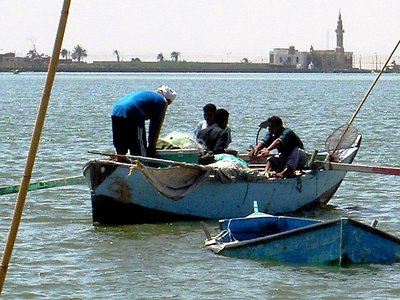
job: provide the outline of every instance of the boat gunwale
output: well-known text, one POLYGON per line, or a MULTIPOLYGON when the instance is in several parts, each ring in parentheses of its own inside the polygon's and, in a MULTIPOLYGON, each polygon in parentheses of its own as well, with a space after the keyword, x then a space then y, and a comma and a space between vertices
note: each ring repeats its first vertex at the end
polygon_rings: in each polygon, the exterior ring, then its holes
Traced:
POLYGON ((221 246, 221 250, 226 249, 239 247, 246 246, 252 244, 258 244, 267 241, 279 240, 285 238, 285 237, 294 235, 300 232, 305 232, 315 228, 316 227, 325 227, 337 223, 341 221, 340 217, 339 219, 336 219, 324 222, 322 221, 319 223, 312 224, 297 228, 286 231, 280 232, 273 234, 256 238, 245 240, 240 241, 224 242, 220 243, 215 240, 216 244, 221 246))
MULTIPOLYGON (((196 168, 213 170, 213 168, 208 165, 202 165, 194 163, 178 162, 171 160, 167 160, 159 158, 153 159, 151 158, 141 157, 137 159, 133 159, 131 163, 120 162, 113 160, 109 159, 93 159, 86 162, 82 169, 84 174, 90 163, 103 163, 107 165, 117 165, 123 167, 130 167, 138 163, 142 164, 144 166, 152 168, 152 167, 145 165, 146 161, 152 161, 167 165, 165 168, 177 167, 181 167, 196 168)), ((356 155, 359 149, 361 143, 362 135, 359 134, 356 139, 353 146, 349 147, 343 150, 355 149, 356 150, 348 154, 339 161, 339 163, 344 160, 351 156, 353 156, 350 163, 352 162, 356 155)), ((293 177, 283 178, 265 178, 270 180, 279 179, 289 179, 294 178, 318 171, 323 171, 328 170, 322 168, 316 169, 311 168, 307 168, 302 170, 300 174, 293 177)), ((162 166, 153 167, 153 168, 162 168, 162 166)), ((110 153, 110 157, 114 156, 110 153)))
MULTIPOLYGON (((139 164, 146 168, 160 169, 169 168, 174 168, 178 169, 183 168, 210 170, 209 179, 214 179, 216 169, 208 165, 201 165, 193 163, 180 163, 174 165, 174 161, 159 159, 157 159, 160 164, 164 164, 167 166, 148 166, 145 161, 138 160, 134 160, 130 163, 120 162, 108 159, 92 159, 85 163, 86 164, 82 167, 84 175, 90 164, 95 163, 103 165, 116 166, 120 167, 131 168, 138 164, 139 164)), ((239 177, 234 180, 234 182, 242 182, 246 183, 250 182, 255 183, 262 183, 280 180, 291 180, 303 177, 310 175, 313 176, 318 172, 331 171, 337 172, 338 171, 321 168, 315 169, 311 168, 307 168, 302 170, 297 174, 295 176, 282 178, 274 177, 269 177, 266 175, 255 175, 253 180, 246 179, 239 177)), ((353 156, 353 160, 359 147, 355 146, 346 149, 354 149, 354 151, 345 156, 344 159, 346 159, 350 156, 353 156)), ((257 168, 249 168, 254 171, 257 171, 257 168)))
POLYGON ((392 241, 400 243, 400 238, 397 237, 391 234, 378 229, 350 218, 340 218, 332 220, 326 221, 322 221, 319 223, 308 225, 290 230, 252 239, 239 241, 235 241, 223 243, 219 243, 216 239, 215 244, 220 246, 221 250, 226 249, 248 246, 249 245, 254 245, 269 241, 279 240, 299 233, 306 232, 312 230, 316 228, 321 228, 333 225, 333 224, 338 223, 348 222, 352 225, 366 230, 372 233, 377 234, 392 241))

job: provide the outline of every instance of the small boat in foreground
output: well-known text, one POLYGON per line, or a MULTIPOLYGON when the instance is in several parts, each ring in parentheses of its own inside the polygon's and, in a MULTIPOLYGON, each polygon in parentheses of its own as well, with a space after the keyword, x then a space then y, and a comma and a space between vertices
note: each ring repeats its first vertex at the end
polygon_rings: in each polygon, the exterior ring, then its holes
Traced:
POLYGON ((220 226, 221 232, 216 236, 211 238, 210 234, 206 232, 207 239, 203 246, 218 254, 231 257, 243 258, 301 264, 323 264, 344 266, 351 264, 374 263, 384 264, 400 262, 400 239, 373 227, 348 218, 342 218, 325 222, 314 220, 290 217, 261 214, 253 214, 248 217, 220 220, 220 226))

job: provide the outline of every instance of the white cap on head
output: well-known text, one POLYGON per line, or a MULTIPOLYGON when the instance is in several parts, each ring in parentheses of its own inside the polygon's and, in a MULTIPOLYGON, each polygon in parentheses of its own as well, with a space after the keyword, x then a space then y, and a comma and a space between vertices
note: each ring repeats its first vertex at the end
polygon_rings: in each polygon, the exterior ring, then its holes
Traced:
POLYGON ((171 103, 175 100, 176 96, 176 92, 167 86, 165 85, 163 85, 158 88, 157 87, 157 92, 161 94, 167 99, 169 103, 171 103))

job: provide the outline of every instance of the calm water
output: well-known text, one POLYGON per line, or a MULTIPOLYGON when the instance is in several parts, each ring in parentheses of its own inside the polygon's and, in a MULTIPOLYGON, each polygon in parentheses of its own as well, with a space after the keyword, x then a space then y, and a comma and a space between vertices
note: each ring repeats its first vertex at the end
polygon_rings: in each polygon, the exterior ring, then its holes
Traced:
MULTIPOLYGON (((60 188, 29 192, 17 240, 2 295, 8 299, 206 299, 327 298, 331 299, 354 298, 400 298, 400 264, 359 266, 341 269, 333 267, 284 265, 219 257, 199 247, 205 237, 198 222, 117 226, 94 226, 92 222, 89 189, 85 186, 69 186, 60 188)), ((232 147, 242 151, 254 142, 259 123, 272 114, 280 115, 288 126, 295 130, 303 139, 307 150, 323 149, 325 140, 335 128, 349 120, 375 77, 369 74, 58 74, 54 86, 32 180, 51 179, 80 174, 84 163, 95 156, 86 152, 94 149, 105 150, 112 149, 109 113, 114 99, 137 88, 153 89, 163 82, 177 90, 178 97, 169 110, 163 128, 163 135, 175 131, 191 133, 198 121, 202 119, 202 105, 212 102, 231 111, 230 122, 234 141, 232 147)), ((27 153, 46 74, 22 73, 18 75, 0 73, 0 104, 3 112, 0 120, 1 186, 18 184, 23 173, 27 153)), ((379 220, 378 228, 400 236, 400 177, 353 173, 348 175, 328 207, 310 211, 299 215, 327 220, 342 216, 350 216, 367 224, 375 218, 379 220)), ((400 75, 384 73, 353 123, 363 135, 363 142, 355 163, 400 166, 399 148, 400 114, 400 75)), ((0 196, 0 232, 3 249, 8 230, 16 194, 0 196)), ((217 222, 209 222, 209 226, 216 232, 217 222)))

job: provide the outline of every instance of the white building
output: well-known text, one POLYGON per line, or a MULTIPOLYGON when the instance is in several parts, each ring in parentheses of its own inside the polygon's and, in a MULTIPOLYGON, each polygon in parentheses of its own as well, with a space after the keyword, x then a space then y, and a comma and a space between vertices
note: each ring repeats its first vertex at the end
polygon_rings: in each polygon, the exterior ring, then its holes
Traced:
POLYGON ((345 52, 344 48, 343 37, 344 33, 343 24, 340 11, 337 23, 336 34, 336 41, 337 41, 335 50, 316 50, 311 46, 309 52, 299 52, 293 45, 288 48, 274 48, 274 51, 270 51, 270 64, 276 65, 296 67, 298 69, 304 69, 324 71, 336 71, 351 70, 353 67, 353 52, 345 52))
POLYGON ((275 48, 273 49, 275 50, 270 52, 270 64, 279 65, 294 66, 299 69, 306 68, 308 67, 309 61, 309 52, 300 52, 296 50, 294 46, 290 46, 289 48, 275 48))

